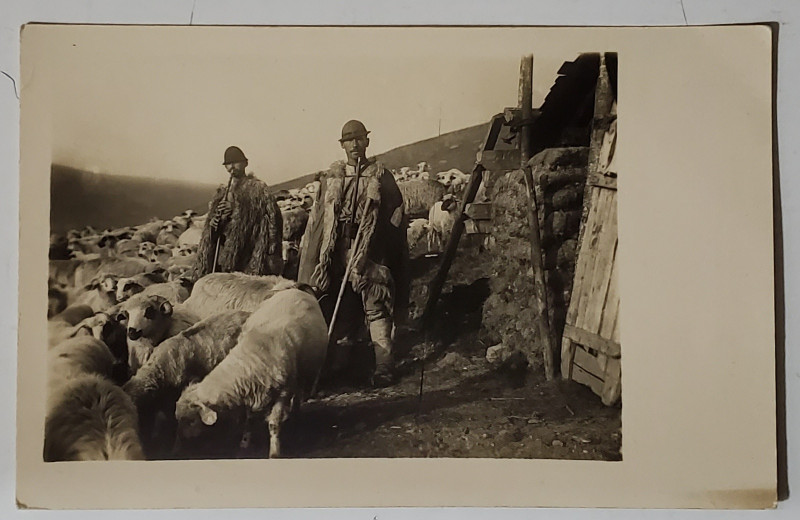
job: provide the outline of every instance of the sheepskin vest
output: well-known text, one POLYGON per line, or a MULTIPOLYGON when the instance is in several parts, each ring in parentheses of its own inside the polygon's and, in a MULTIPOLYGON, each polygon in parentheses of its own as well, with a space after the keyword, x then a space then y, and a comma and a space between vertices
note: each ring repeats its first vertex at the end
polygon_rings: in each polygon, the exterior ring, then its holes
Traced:
MULTIPOLYGON (((405 297, 406 269, 401 259, 407 258, 407 247, 402 197, 390 173, 379 163, 371 160, 361 174, 356 211, 360 237, 353 251, 353 267, 349 279, 354 290, 361 295, 366 293, 385 303, 387 308, 397 310, 398 306, 405 310, 405 297)), ((344 205, 345 177, 345 162, 339 161, 332 165, 324 180, 324 188, 311 216, 304 241, 308 241, 306 253, 312 256, 313 270, 310 275, 301 274, 299 279, 308 278, 308 282, 324 291, 330 290, 332 263, 339 260, 334 258, 340 230, 338 225, 344 205)), ((301 263, 311 264, 301 258, 301 263)))
MULTIPOLYGON (((233 199, 231 216, 222 230, 222 237, 218 260, 219 272, 241 272, 254 275, 282 274, 283 265, 281 244, 282 240, 282 216, 275 200, 270 193, 266 184, 249 173, 231 188, 233 199), (274 245, 273 253, 269 254, 270 245, 274 245)), ((212 232, 210 224, 217 206, 225 195, 225 186, 220 186, 214 198, 209 205, 209 216, 206 220, 197 255, 197 273, 200 277, 212 272, 218 234, 212 232)))

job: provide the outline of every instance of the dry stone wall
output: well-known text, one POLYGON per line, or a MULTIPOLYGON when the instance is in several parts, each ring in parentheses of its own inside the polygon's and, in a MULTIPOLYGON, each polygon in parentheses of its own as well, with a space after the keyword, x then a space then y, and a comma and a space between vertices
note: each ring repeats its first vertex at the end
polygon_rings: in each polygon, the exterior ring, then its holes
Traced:
MULTIPOLYGON (((502 343, 508 348, 522 351, 532 366, 540 365, 542 342, 535 329, 534 286, 530 257, 529 227, 527 217, 528 199, 522 170, 507 173, 495 182, 492 192, 492 241, 487 253, 491 266, 491 293, 484 306, 483 317, 484 340, 490 344, 502 343)), ((587 171, 588 147, 546 149, 530 160, 535 185, 548 299, 549 318, 553 334, 559 341, 563 330, 572 288, 587 171)))

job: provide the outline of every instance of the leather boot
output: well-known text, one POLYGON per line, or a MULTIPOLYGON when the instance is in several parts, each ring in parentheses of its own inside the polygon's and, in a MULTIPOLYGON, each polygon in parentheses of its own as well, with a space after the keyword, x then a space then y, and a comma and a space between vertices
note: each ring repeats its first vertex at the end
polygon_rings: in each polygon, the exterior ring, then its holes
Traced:
POLYGON ((373 377, 373 386, 380 387, 391 385, 394 381, 394 365, 393 352, 392 329, 393 325, 391 320, 387 318, 383 318, 369 323, 369 328, 370 336, 374 347, 376 362, 376 368, 373 377))

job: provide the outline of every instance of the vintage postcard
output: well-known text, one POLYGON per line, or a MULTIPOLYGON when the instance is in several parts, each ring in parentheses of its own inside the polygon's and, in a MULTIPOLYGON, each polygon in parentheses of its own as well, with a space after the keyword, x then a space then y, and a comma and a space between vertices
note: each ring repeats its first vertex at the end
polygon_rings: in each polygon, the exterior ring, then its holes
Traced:
POLYGON ((772 32, 764 25, 675 28, 395 27, 231 27, 28 25, 21 32, 20 320, 18 382, 17 499, 20 507, 63 509, 227 507, 505 506, 767 508, 776 502, 775 349, 772 184, 772 32))

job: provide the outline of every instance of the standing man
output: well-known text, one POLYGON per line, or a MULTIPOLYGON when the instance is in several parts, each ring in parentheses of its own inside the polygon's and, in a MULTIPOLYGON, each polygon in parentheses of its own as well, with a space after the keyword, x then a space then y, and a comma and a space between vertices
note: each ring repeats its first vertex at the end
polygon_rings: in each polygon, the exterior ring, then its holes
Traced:
POLYGON ((226 194, 226 186, 221 186, 210 203, 208 215, 198 249, 196 265, 197 276, 201 277, 212 272, 240 272, 256 275, 281 274, 283 269, 282 250, 282 216, 275 200, 269 191, 267 185, 252 174, 245 173, 248 161, 241 149, 234 145, 225 150, 223 163, 230 176, 230 187, 226 194), (213 265, 218 243, 217 265, 215 270, 213 265))
POLYGON ((369 144, 368 131, 360 121, 350 120, 342 128, 340 143, 347 160, 334 163, 322 179, 318 201, 313 207, 304 239, 305 246, 298 279, 317 288, 319 293, 327 294, 328 306, 332 307, 337 298, 351 254, 353 267, 347 280, 346 291, 360 296, 363 316, 338 314, 336 329, 344 328, 365 317, 375 351, 376 365, 372 384, 385 387, 394 381, 393 325, 404 323, 408 302, 408 251, 406 233, 407 224, 402 196, 391 173, 374 159, 367 159, 366 151, 369 144))

